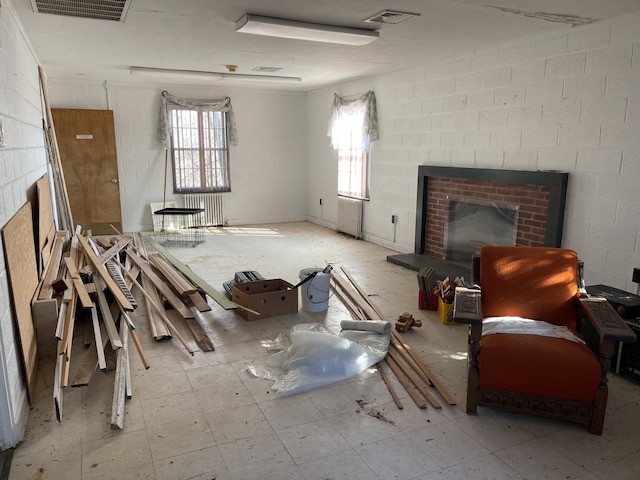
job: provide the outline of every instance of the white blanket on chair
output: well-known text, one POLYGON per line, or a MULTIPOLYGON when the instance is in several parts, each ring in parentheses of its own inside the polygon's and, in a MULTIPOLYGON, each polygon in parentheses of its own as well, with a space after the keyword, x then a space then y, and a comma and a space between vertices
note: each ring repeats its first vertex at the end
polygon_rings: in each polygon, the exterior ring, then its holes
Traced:
POLYGON ((529 334, 553 337, 562 338, 582 344, 586 343, 565 326, 560 326, 541 321, 512 316, 505 316, 503 317, 488 317, 483 319, 482 336, 499 333, 522 334, 529 334))

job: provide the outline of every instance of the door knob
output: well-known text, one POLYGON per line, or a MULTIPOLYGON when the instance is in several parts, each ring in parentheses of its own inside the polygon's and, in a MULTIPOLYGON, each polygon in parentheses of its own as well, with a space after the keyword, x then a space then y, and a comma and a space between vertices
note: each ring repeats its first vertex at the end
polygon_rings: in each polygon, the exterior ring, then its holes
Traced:
POLYGON ((117 184, 118 182, 118 181, 117 177, 115 177, 111 179, 111 183, 117 184))

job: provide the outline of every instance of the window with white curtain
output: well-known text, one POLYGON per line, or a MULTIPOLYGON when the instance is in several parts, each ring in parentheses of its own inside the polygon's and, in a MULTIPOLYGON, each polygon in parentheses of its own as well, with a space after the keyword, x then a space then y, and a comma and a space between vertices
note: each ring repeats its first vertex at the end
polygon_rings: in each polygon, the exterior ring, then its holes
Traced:
POLYGON ((229 146, 237 146, 239 142, 234 113, 229 96, 219 100, 188 99, 175 96, 163 91, 160 97, 160 106, 157 133, 159 141, 172 156, 174 179, 174 193, 230 192, 229 155, 229 146))
POLYGON ((334 99, 328 133, 333 147, 338 152, 338 194, 356 198, 369 199, 369 173, 370 143, 378 138, 377 118, 375 98, 375 93, 371 91, 354 99, 350 100, 334 95, 334 99))

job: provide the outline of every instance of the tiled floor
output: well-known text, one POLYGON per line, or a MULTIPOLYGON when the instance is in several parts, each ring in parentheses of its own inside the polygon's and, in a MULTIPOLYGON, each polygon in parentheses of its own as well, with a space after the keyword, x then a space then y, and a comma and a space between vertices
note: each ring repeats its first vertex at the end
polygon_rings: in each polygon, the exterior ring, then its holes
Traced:
POLYGON ((251 322, 216 305, 200 318, 216 347, 214 352, 199 352, 191 358, 177 341, 156 343, 149 336, 143 305, 133 317, 151 366, 146 372, 131 348, 133 398, 127 402, 124 431, 109 428, 114 374, 96 374, 89 387, 65 389, 62 424, 55 421, 52 409, 52 362, 42 361, 37 392, 24 442, 15 449, 10 479, 167 479, 235 480, 420 479, 637 479, 640 475, 640 387, 612 375, 604 435, 592 436, 580 425, 483 409, 475 416, 466 416, 461 409, 465 392, 466 327, 442 325, 434 312, 418 311, 416 273, 385 261, 387 255, 396 253, 304 222, 216 230, 206 235, 206 242, 194 248, 171 249, 173 253, 218 289, 239 270, 256 270, 266 277, 282 278, 296 284, 300 269, 331 264, 345 266, 390 320, 407 311, 423 321, 423 326, 404 336, 460 402, 459 407, 417 409, 398 383, 394 382, 405 409, 397 409, 376 370, 369 370, 345 382, 282 399, 269 390, 272 382, 251 377, 245 369, 248 364, 260 362, 269 356, 260 343, 299 322, 322 322, 330 326, 350 316, 337 297, 331 297, 327 313, 301 313, 251 322), (367 409, 382 413, 386 421, 367 415, 367 409))

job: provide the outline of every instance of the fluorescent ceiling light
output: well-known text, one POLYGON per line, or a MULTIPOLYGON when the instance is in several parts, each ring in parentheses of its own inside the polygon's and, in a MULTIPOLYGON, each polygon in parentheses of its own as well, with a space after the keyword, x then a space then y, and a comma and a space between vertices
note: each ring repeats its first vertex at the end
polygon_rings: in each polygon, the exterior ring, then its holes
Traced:
POLYGON ((129 68, 132 75, 140 75, 160 77, 169 77, 190 79, 195 78, 213 81, 218 81, 226 79, 234 79, 253 81, 273 82, 282 83, 297 83, 303 80, 299 77, 277 76, 270 75, 246 74, 219 72, 214 72, 170 69, 133 66, 129 68))
POLYGON ((358 46, 369 44, 380 36, 378 31, 312 23, 248 14, 237 20, 235 30, 238 32, 277 37, 330 43, 334 43, 358 46))
POLYGON ((130 70, 131 75, 160 76, 168 76, 184 78, 198 78, 215 81, 223 80, 223 76, 221 73, 201 71, 168 69, 160 68, 144 67, 132 66, 130 70))

